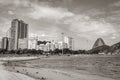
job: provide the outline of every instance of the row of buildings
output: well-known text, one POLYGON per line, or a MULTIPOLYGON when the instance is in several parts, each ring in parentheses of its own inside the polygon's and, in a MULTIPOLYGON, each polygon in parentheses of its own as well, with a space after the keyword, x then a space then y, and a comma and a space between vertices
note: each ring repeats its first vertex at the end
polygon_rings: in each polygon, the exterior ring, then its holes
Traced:
POLYGON ((70 48, 68 49, 73 50, 73 39, 69 37, 64 37, 64 41, 53 41, 55 40, 49 41, 42 41, 37 38, 33 37, 31 37, 30 39, 29 37, 28 44, 29 44, 28 49, 35 49, 39 50, 39 49, 44 51, 48 51, 52 50, 52 51, 56 49, 70 48), (66 40, 67 38, 67 42, 66 40))
POLYGON ((28 24, 21 20, 15 19, 13 19, 11 23, 11 27, 10 28, 7 32, 7 36, 2 38, 2 48, 5 49, 10 50, 25 49, 35 49, 40 50, 38 49, 46 51, 55 50, 57 48, 59 49, 68 48, 72 50, 73 49, 73 45, 74 41, 73 43, 73 38, 65 36, 63 36, 63 40, 61 41, 55 42, 57 41, 51 40, 53 41, 42 41, 40 40, 36 37, 35 36, 31 37, 28 36, 29 33, 28 32, 29 28, 28 30, 28 24))

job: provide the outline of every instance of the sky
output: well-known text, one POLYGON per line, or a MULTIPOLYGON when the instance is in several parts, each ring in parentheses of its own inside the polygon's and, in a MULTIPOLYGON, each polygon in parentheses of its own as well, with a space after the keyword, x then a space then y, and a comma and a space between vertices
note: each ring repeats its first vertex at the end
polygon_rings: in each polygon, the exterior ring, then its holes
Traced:
POLYGON ((12 19, 20 19, 24 21, 29 24, 29 36, 31 36, 35 34, 39 35, 41 40, 52 40, 59 41, 61 38, 61 33, 63 32, 65 36, 68 36, 73 37, 74 41, 74 49, 91 49, 94 43, 97 39, 98 38, 102 38, 105 42, 108 45, 112 45, 118 42, 120 42, 120 0, 0 0, 0 37, 7 36, 5 35, 7 31, 11 26, 11 23, 12 19))

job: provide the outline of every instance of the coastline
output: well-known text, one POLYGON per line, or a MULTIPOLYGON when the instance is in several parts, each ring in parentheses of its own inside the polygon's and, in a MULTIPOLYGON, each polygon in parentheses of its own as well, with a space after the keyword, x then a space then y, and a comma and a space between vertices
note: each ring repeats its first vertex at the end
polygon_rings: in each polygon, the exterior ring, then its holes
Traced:
MULTIPOLYGON (((33 78, 36 80, 102 80, 100 79, 105 80, 117 80, 115 79, 114 79, 106 77, 93 74, 84 73, 83 71, 83 73, 79 73, 75 71, 69 70, 60 69, 54 68, 53 69, 48 67, 49 68, 39 68, 32 66, 36 63, 32 64, 33 63, 28 64, 30 63, 26 63, 28 61, 30 62, 33 60, 29 59, 31 60, 28 59, 25 63, 24 61, 19 60, 16 62, 15 60, 15 63, 11 61, 9 62, 11 63, 6 63, 5 68, 7 70, 11 72, 13 72, 23 74, 33 78)), ((35 60, 39 61, 44 60, 46 61, 47 59, 49 60, 54 57, 49 57, 51 58, 42 58, 37 60, 36 58, 35 60)), ((38 65, 40 64, 35 64, 38 65)), ((66 58, 65 56, 64 58, 66 58)), ((69 56, 68 58, 70 58, 69 56)), ((80 69, 79 71, 81 71, 80 69)), ((56 60, 56 57, 55 58, 56 60)), ((62 60, 62 57, 61 58, 62 60)))
POLYGON ((70 71, 66 71, 54 69, 40 68, 40 69, 25 67, 14 67, 16 66, 11 67, 7 66, 6 69, 7 70, 13 72, 21 73, 22 74, 29 76, 35 79, 42 80, 116 80, 114 79, 103 77, 96 75, 85 74, 72 72, 70 71))
POLYGON ((36 80, 34 79, 33 78, 23 74, 19 73, 13 72, 6 70, 6 67, 1 64, 5 63, 6 62, 1 62, 0 60, 0 80, 36 80))

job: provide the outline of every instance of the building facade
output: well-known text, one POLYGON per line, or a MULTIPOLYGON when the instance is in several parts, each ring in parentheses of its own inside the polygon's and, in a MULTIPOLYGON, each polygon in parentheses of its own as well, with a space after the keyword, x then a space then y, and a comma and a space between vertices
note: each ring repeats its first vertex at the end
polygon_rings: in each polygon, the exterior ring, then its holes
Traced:
POLYGON ((28 23, 27 25, 24 21, 16 19, 13 19, 12 23, 11 24, 10 33, 11 31, 10 36, 10 47, 9 45, 10 49, 11 50, 15 50, 20 48, 21 49, 28 48, 28 23))
POLYGON ((9 43, 8 41, 8 37, 3 37, 2 40, 2 49, 6 49, 7 51, 9 43))
POLYGON ((37 49, 37 39, 34 37, 30 37, 28 40, 28 49, 37 49))
POLYGON ((72 37, 67 37, 69 38, 68 41, 68 48, 71 50, 73 50, 74 45, 74 41, 72 37))
POLYGON ((73 38, 72 37, 64 36, 63 48, 70 48, 68 49, 73 50, 74 42, 73 43, 73 38))

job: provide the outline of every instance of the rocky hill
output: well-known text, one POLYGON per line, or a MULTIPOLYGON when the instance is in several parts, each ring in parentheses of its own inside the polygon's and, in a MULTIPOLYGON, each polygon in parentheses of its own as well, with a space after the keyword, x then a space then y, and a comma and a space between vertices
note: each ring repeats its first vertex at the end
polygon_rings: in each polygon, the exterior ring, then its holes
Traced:
MULTIPOLYGON (((91 49, 91 50, 88 51, 89 54, 95 54, 104 53, 109 54, 107 53, 112 54, 120 54, 120 42, 117 43, 112 45, 113 46, 104 45, 100 46, 96 46, 96 47, 91 49)), ((98 39, 96 42, 98 42, 95 44, 99 44, 99 43, 98 39)), ((102 40, 102 42, 103 42, 103 41, 102 40)))
POLYGON ((104 53, 108 53, 109 52, 109 48, 111 48, 107 45, 101 45, 103 46, 99 46, 88 51, 88 54, 95 54, 104 53))
POLYGON ((98 38, 95 42, 93 46, 93 49, 97 47, 105 45, 105 43, 102 38, 98 38))
POLYGON ((111 46, 109 50, 110 53, 113 54, 120 54, 120 42, 118 43, 117 43, 111 46))

